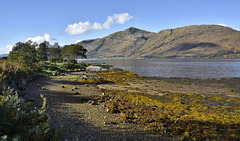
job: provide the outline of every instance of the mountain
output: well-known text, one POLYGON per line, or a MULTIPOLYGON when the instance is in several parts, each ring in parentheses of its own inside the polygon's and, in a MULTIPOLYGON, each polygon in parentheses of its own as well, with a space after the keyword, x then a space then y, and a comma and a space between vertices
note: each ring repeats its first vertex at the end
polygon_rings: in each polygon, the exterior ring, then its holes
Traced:
POLYGON ((4 57, 8 57, 9 54, 0 54, 0 58, 4 57))
POLYGON ((122 31, 111 34, 105 37, 99 39, 85 40, 78 43, 88 50, 87 56, 90 58, 106 58, 117 57, 140 58, 184 58, 188 57, 193 58, 233 58, 240 57, 240 32, 227 27, 216 25, 193 25, 174 29, 169 29, 163 30, 157 33, 150 32, 139 29, 132 27, 122 31))

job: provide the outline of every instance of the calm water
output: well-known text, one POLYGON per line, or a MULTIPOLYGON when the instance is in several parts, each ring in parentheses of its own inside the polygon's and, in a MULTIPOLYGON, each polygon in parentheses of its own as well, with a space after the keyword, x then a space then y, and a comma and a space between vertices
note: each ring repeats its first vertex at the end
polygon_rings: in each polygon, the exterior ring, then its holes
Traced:
POLYGON ((84 59, 78 61, 82 61, 90 63, 103 63, 110 64, 117 67, 133 72, 141 76, 148 76, 153 77, 151 76, 164 77, 186 77, 190 78, 194 77, 205 78, 211 78, 234 77, 240 77, 240 59, 84 59))

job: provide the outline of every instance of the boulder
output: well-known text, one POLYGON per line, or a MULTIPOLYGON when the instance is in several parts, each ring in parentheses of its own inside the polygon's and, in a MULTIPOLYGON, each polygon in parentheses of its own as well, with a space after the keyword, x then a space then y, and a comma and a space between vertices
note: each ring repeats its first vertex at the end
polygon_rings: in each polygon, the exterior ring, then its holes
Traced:
POLYGON ((86 68, 86 71, 97 72, 101 72, 108 71, 108 69, 98 66, 94 66, 93 65, 89 66, 86 68))

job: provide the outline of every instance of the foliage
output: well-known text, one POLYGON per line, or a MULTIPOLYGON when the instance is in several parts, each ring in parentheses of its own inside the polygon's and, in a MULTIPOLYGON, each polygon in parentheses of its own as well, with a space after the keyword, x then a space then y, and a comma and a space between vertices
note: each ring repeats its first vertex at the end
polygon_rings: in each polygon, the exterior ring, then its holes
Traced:
POLYGON ((86 58, 86 55, 85 55, 87 51, 87 50, 80 45, 76 44, 72 44, 70 45, 66 45, 62 48, 62 52, 63 56, 69 59, 73 59, 73 60, 80 57, 82 58, 86 58))
POLYGON ((59 72, 64 72, 68 70, 86 70, 86 67, 90 65, 89 64, 83 63, 76 63, 76 64, 69 61, 61 63, 44 62, 40 62, 38 63, 39 65, 37 66, 41 67, 41 69, 40 74, 47 75, 45 76, 50 76, 54 74, 59 74, 59 72))
POLYGON ((39 61, 37 65, 39 69, 39 70, 43 70, 48 69, 49 63, 45 61, 40 61, 40 63, 39 61))
POLYGON ((36 57, 37 61, 46 61, 47 59, 47 49, 49 46, 49 42, 45 41, 45 42, 39 44, 39 48, 37 50, 36 57))
POLYGON ((64 62, 62 66, 61 64, 61 68, 63 68, 65 70, 71 69, 72 71, 75 67, 75 64, 70 62, 66 62, 65 64, 64 62))
POLYGON ((82 62, 75 64, 75 67, 78 68, 82 70, 86 70, 86 69, 89 65, 89 64, 82 62))
POLYGON ((28 65, 13 62, 8 60, 0 60, 0 72, 3 73, 7 74, 8 75, 28 75, 32 74, 37 71, 38 68, 36 67, 26 66, 28 65))
POLYGON ((52 57, 48 60, 52 63, 62 63, 63 62, 63 58, 58 58, 52 57))
POLYGON ((42 96, 43 100, 43 104, 41 109, 37 109, 31 110, 30 107, 30 102, 26 105, 24 105, 23 101, 20 97, 19 99, 17 93, 12 92, 14 90, 9 88, 8 90, 4 91, 2 95, 0 95, 0 114, 1 112, 0 119, 0 136, 1 140, 6 140, 6 141, 10 140, 23 141, 21 140, 31 141, 52 140, 59 140, 61 136, 60 132, 56 134, 55 135, 50 133, 50 126, 48 116, 45 112, 46 110, 46 98, 42 96))
POLYGON ((61 50, 60 46, 56 43, 54 45, 49 48, 49 51, 51 58, 61 58, 62 57, 61 50))
POLYGON ((36 46, 37 46, 36 44, 31 42, 32 41, 27 41, 29 42, 23 43, 19 42, 14 45, 12 50, 9 55, 8 59, 11 61, 19 63, 28 65, 32 65, 32 64, 36 63, 37 59, 36 61, 36 46))

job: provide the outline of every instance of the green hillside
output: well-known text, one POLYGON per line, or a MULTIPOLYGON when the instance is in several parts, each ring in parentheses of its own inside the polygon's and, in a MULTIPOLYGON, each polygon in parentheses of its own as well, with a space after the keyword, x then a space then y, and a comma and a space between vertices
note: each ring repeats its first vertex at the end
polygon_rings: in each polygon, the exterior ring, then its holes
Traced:
POLYGON ((216 25, 194 25, 173 29, 169 29, 163 30, 157 33, 154 33, 146 31, 131 27, 123 31, 117 32, 103 38, 90 40, 85 40, 78 43, 88 50, 88 57, 91 58, 125 57, 132 58, 184 58, 188 57, 193 58, 233 58, 240 57, 240 32, 227 27, 216 25))

